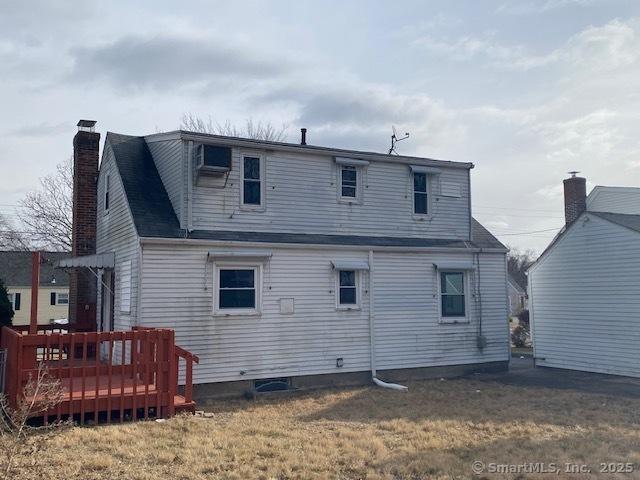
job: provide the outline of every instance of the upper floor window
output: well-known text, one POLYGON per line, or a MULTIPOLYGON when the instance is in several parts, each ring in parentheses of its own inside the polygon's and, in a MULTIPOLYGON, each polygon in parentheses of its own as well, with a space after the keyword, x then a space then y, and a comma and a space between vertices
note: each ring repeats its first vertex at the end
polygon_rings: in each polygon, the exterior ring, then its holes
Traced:
POLYGON ((347 199, 357 199, 358 179, 358 171, 356 167, 350 166, 342 166, 341 171, 341 197, 347 199))
POLYGON ((263 168, 260 157, 248 156, 244 156, 242 163, 242 204, 249 206, 262 206, 263 202, 263 168))
POLYGON ((106 211, 108 213, 110 204, 109 199, 110 201, 109 197, 110 191, 109 193, 110 187, 110 175, 106 175, 105 182, 104 204, 105 213, 106 211))
POLYGON ((428 215, 428 187, 427 174, 422 172, 413 172, 413 196, 414 214, 423 215, 428 215))
POLYGON ((455 317, 462 318, 466 317, 465 281, 465 274, 461 271, 448 271, 444 272, 440 272, 441 317, 455 317))

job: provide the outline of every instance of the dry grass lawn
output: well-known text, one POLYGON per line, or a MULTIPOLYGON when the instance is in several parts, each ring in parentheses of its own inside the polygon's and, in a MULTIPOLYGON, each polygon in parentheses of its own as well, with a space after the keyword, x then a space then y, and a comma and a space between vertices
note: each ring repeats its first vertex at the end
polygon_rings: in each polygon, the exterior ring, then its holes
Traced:
MULTIPOLYGON (((218 402, 206 407, 215 414, 213 418, 181 417, 162 423, 152 422, 88 428, 73 428, 63 433, 40 454, 39 467, 33 465, 33 458, 20 458, 20 478, 75 479, 243 479, 332 478, 355 479, 412 479, 497 478, 493 473, 475 477, 471 469, 472 462, 515 464, 535 462, 590 464, 595 473, 591 478, 640 478, 640 400, 626 399, 564 391, 514 387, 467 379, 413 382, 408 393, 371 387, 263 397, 251 402, 243 400, 218 402), (629 474, 598 474, 600 462, 634 462, 636 472, 629 474)), ((498 478, 585 478, 580 474, 562 474, 503 475, 498 478)))

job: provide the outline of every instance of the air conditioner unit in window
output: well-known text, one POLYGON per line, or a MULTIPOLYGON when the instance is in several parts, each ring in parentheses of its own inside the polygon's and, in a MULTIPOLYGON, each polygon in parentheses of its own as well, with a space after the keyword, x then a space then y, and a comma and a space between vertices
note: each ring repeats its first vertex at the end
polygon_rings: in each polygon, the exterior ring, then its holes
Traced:
POLYGON ((223 175, 229 172, 232 167, 231 147, 227 147, 212 145, 198 145, 196 152, 196 167, 199 174, 218 175, 223 175))

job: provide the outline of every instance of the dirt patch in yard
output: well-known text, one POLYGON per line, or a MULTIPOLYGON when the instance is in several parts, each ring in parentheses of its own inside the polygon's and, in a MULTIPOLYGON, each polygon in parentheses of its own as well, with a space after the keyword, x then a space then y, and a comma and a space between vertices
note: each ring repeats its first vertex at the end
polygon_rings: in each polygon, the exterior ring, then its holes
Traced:
POLYGON ((587 464, 594 474, 591 478, 640 478, 640 400, 616 398, 604 395, 505 385, 469 379, 456 380, 412 382, 408 392, 391 391, 373 387, 344 390, 331 390, 278 397, 261 397, 251 402, 242 400, 213 403, 205 408, 215 414, 213 418, 182 417, 161 423, 151 422, 91 428, 74 428, 62 434, 42 452, 36 467, 30 458, 21 458, 19 478, 84 479, 241 479, 330 478, 361 479, 542 478, 584 478, 584 474, 564 473, 565 464, 587 464), (599 473, 601 463, 628 463, 634 463, 635 473, 599 473), (557 465, 561 473, 527 474, 525 464, 557 465), (513 465, 522 472, 497 475, 490 472, 491 464, 513 465), (478 477, 472 470, 473 461, 483 462, 484 472, 478 477))

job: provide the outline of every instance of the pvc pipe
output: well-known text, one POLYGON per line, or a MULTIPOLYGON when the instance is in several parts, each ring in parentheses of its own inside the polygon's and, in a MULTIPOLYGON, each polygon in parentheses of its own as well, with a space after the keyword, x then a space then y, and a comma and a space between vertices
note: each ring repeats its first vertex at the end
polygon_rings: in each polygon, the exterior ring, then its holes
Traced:
POLYGON ((369 261, 369 322, 370 344, 370 356, 372 380, 378 386, 395 390, 404 391, 408 390, 408 387, 397 384, 385 382, 377 378, 375 358, 375 339, 374 316, 374 267, 373 250, 370 250, 368 259, 369 261))

